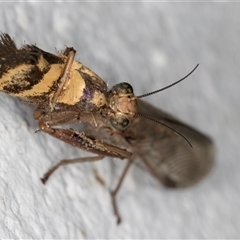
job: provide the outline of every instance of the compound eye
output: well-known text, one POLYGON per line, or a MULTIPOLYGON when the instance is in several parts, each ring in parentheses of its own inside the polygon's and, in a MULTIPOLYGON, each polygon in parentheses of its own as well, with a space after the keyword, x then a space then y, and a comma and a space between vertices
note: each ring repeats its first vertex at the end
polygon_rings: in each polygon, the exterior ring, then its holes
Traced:
POLYGON ((112 126, 118 130, 123 130, 128 127, 128 126, 130 122, 123 114, 116 114, 116 116, 115 116, 111 118, 110 117, 110 122, 112 126))
POLYGON ((122 93, 126 94, 133 93, 133 89, 131 85, 129 83, 123 82, 121 83, 120 83, 114 86, 113 89, 114 90, 119 93, 122 93))

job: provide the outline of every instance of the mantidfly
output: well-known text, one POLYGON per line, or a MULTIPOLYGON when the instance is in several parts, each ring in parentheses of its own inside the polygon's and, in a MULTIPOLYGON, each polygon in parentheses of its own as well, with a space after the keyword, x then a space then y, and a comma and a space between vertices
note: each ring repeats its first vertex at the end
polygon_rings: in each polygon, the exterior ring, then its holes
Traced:
POLYGON ((184 80, 196 69, 198 65, 185 77, 166 87, 150 93, 139 96, 134 95, 132 86, 126 82, 120 83, 109 89, 104 81, 92 71, 80 62, 74 60, 76 51, 72 48, 66 48, 64 52, 57 54, 48 53, 33 45, 24 45, 19 50, 8 34, 2 33, 0 37, 0 90, 10 95, 20 98, 23 102, 37 106, 33 116, 38 122, 39 128, 36 132, 41 131, 71 145, 96 154, 95 156, 61 161, 46 172, 41 180, 44 184, 56 169, 64 165, 76 163, 99 161, 106 157, 122 159, 128 159, 125 168, 116 187, 111 193, 113 208, 119 224, 121 220, 116 203, 116 196, 127 172, 134 161, 144 166, 159 180, 167 187, 185 187, 195 184, 206 175, 213 165, 214 153, 213 143, 209 138, 181 121, 141 100, 141 98, 154 94, 170 87, 184 80), (58 126, 82 122, 84 131, 80 132, 73 129, 67 129, 58 126))

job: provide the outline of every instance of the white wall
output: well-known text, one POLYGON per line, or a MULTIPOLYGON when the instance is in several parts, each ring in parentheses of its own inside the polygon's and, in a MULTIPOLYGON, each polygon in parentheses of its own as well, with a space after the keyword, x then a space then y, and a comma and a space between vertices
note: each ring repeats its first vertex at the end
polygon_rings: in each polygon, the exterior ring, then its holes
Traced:
POLYGON ((186 122, 209 134, 215 141, 218 154, 214 171, 200 184, 190 189, 174 191, 167 190, 146 172, 134 166, 129 173, 118 197, 123 223, 117 227, 112 211, 109 189, 113 188, 124 164, 119 161, 108 159, 98 163, 89 163, 61 168, 44 187, 39 179, 48 168, 60 159, 87 155, 86 153, 73 148, 42 133, 32 134, 38 126, 32 117, 32 108, 0 92, 0 238, 169 238, 238 238, 240 231, 240 193, 239 189, 240 175, 239 127, 240 111, 239 91, 240 83, 239 57, 240 53, 239 36, 240 6, 236 3, 118 3, 111 2, 99 3, 70 3, 38 2, 14 3, 0 3, 0 31, 9 33, 14 38, 19 46, 24 43, 35 43, 41 48, 53 52, 66 46, 73 46, 78 50, 77 58, 101 76, 110 86, 121 81, 126 81, 132 84, 137 95, 163 87, 181 78, 200 62, 198 70, 186 81, 162 93, 150 97, 146 100, 162 109, 174 114, 186 122), (105 186, 99 185, 92 170, 96 169, 106 182, 105 186))

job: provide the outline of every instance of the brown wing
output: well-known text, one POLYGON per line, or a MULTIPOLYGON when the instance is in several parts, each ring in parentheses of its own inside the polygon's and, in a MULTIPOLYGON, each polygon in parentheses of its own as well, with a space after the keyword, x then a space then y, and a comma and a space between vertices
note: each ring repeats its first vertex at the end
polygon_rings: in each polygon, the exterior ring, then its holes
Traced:
POLYGON ((212 141, 206 136, 194 129, 188 126, 171 116, 148 104, 143 101, 139 101, 139 112, 151 117, 162 122, 175 129, 185 136, 189 140, 193 146, 193 149, 189 145, 183 138, 175 133, 171 130, 161 125, 146 119, 138 117, 132 123, 130 129, 126 130, 125 135, 126 139, 133 144, 133 153, 138 156, 142 162, 154 175, 157 178, 167 186, 172 187, 183 187, 191 185, 197 182, 209 172, 213 164, 214 156, 214 149, 212 141))

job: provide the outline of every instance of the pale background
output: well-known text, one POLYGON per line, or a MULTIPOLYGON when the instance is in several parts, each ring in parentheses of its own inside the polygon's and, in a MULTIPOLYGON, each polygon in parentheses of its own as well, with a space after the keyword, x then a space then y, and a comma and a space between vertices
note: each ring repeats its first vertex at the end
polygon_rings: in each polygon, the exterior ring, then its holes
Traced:
POLYGON ((215 140, 217 151, 216 164, 213 171, 201 184, 186 190, 168 190, 163 187, 145 171, 136 167, 132 168, 127 177, 118 197, 123 223, 118 227, 113 214, 109 191, 115 185, 124 163, 117 160, 107 159, 101 162, 70 166, 60 169, 44 187, 39 179, 48 168, 60 159, 87 155, 86 153, 69 146, 42 133, 32 134, 38 125, 32 118, 32 108, 7 95, 0 93, 0 238, 7 238, 236 238, 240 238, 240 152, 239 148, 240 132, 239 122, 240 118, 240 70, 239 66, 240 52, 240 5, 236 3, 152 3, 146 2, 136 3, 98 2, 86 3, 82 2, 68 3, 40 2, 14 3, 0 3, 0 31, 9 33, 16 41, 19 46, 24 43, 35 43, 40 47, 48 51, 54 52, 67 46, 73 46, 78 50, 77 58, 101 76, 111 86, 124 80, 132 84, 137 95, 161 88, 177 80, 186 74, 199 62, 200 66, 194 74, 184 82, 166 91, 145 99, 162 109, 171 113, 208 134, 215 140), (103 187, 95 178, 94 168, 107 184, 103 187))

